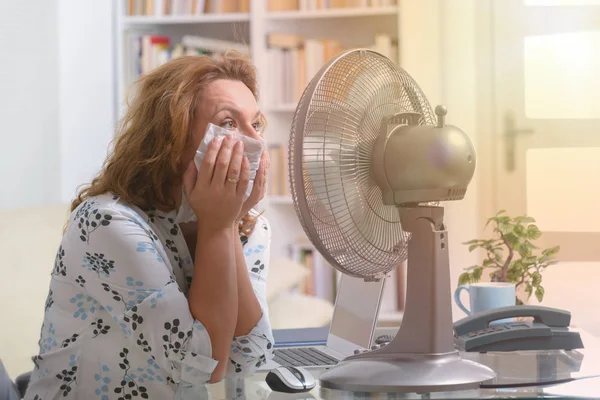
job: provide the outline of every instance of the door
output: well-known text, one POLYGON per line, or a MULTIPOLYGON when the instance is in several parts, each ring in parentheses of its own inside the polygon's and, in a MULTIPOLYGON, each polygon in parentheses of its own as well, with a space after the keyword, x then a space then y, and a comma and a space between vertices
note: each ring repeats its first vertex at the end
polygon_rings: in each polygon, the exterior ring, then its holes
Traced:
POLYGON ((559 244, 561 248, 557 256, 560 263, 547 269, 543 276, 545 295, 542 304, 577 309, 579 323, 600 333, 600 317, 593 320, 584 312, 600 305, 592 293, 600 292, 600 0, 493 0, 493 42, 495 135, 494 140, 494 210, 505 209, 511 216, 528 215, 535 218, 543 235, 535 243, 543 249, 559 244))

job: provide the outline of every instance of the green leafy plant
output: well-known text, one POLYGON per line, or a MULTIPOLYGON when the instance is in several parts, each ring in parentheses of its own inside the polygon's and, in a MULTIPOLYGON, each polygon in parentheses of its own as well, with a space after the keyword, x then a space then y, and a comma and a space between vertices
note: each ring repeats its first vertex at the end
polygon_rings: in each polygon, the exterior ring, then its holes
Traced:
MULTIPOLYGON (((486 227, 492 222, 494 237, 490 239, 476 239, 463 243, 469 246, 470 253, 477 249, 483 249, 486 255, 481 264, 468 267, 459 277, 459 286, 480 281, 484 270, 491 270, 490 277, 492 282, 511 282, 515 284, 518 294, 520 286, 524 285, 528 300, 534 293, 539 302, 543 300, 545 291, 542 285, 542 273, 549 266, 557 263, 554 257, 559 251, 560 247, 556 246, 539 251, 538 247, 534 245, 533 241, 538 240, 542 233, 535 224, 535 219, 528 216, 518 216, 514 218, 504 215, 506 210, 500 210, 495 216, 488 219, 486 227)), ((517 304, 525 303, 517 295, 517 304)))

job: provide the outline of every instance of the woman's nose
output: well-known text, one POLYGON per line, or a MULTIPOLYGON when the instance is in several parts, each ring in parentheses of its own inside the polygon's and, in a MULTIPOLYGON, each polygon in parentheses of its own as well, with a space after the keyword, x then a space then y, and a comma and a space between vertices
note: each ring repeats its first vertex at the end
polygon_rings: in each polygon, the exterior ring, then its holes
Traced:
POLYGON ((244 126, 243 132, 242 132, 244 135, 249 137, 253 139, 259 140, 262 138, 260 132, 256 131, 256 130, 252 125, 252 124, 247 125, 249 126, 244 126))

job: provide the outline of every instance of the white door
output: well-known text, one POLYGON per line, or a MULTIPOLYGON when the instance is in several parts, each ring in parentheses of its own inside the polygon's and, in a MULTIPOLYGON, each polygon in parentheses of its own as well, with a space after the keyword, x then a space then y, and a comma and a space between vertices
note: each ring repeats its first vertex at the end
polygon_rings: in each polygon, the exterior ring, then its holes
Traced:
POLYGON ((548 268, 543 276, 545 295, 542 304, 569 309, 573 314, 573 320, 600 335, 600 318, 595 310, 599 303, 596 296, 600 291, 600 0, 493 0, 494 109, 495 113, 494 210, 506 209, 511 216, 526 215, 534 217, 543 233, 536 244, 543 248, 560 245, 561 249, 556 257, 562 262, 548 268))

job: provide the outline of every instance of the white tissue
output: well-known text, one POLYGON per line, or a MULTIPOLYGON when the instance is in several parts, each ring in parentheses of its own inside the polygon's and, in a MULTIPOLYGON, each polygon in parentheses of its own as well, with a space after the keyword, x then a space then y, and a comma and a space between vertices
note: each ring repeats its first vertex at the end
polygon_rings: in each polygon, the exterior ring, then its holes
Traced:
MULTIPOLYGON (((224 137, 227 135, 232 135, 237 139, 244 143, 244 155, 248 158, 250 166, 250 181, 245 196, 245 200, 250 196, 253 186, 257 171, 259 167, 261 155, 264 148, 264 141, 255 139, 242 134, 235 130, 229 130, 209 123, 204 136, 196 152, 194 160, 198 172, 208 147, 214 137, 224 137)), ((182 192, 182 203, 178 211, 176 218, 176 223, 183 223, 197 220, 195 213, 189 204, 185 195, 185 191, 182 192)))

